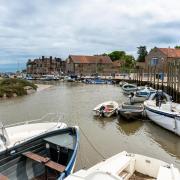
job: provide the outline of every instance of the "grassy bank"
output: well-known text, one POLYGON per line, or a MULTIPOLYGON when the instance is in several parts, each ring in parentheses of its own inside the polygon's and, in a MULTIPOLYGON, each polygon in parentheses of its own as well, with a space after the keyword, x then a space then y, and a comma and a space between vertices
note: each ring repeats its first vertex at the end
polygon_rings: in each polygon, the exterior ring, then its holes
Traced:
POLYGON ((25 80, 19 79, 4 79, 0 80, 0 97, 9 97, 18 96, 22 96, 27 94, 27 90, 26 89, 27 87, 31 87, 34 90, 38 89, 37 88, 37 86, 32 83, 25 80))

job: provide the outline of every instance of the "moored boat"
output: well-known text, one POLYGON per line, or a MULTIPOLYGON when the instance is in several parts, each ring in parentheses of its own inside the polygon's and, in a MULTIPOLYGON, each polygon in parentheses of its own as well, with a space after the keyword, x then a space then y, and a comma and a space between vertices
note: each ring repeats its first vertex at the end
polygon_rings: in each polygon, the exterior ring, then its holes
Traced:
POLYGON ((3 138, 1 138, 0 142, 1 146, 0 147, 0 151, 2 151, 6 149, 7 148, 15 147, 15 146, 24 142, 39 135, 44 134, 48 132, 54 131, 58 129, 62 129, 67 127, 68 126, 64 123, 59 121, 60 116, 59 115, 59 114, 52 113, 48 113, 41 118, 39 119, 29 121, 16 123, 17 124, 12 124, 5 126, 2 124, 1 123, 0 132, 3 138), (6 140, 4 144, 3 139, 6 140), (54 121, 50 121, 51 118, 54 121))
POLYGON ((114 101, 108 101, 104 102, 96 106, 93 110, 95 116, 110 117, 115 114, 118 107, 118 103, 114 101))
POLYGON ((8 148, 4 151, 0 152, 0 178, 17 180, 32 179, 63 179, 69 175, 73 170, 76 160, 77 152, 79 141, 79 132, 78 127, 67 127, 69 128, 60 129, 37 136, 14 147, 8 148))
POLYGON ((138 97, 146 97, 147 98, 152 94, 156 92, 156 90, 150 87, 146 86, 145 87, 139 90, 137 90, 135 95, 138 97))
POLYGON ((171 164, 171 165, 163 161, 153 158, 137 154, 130 154, 125 151, 122 152, 106 160, 101 162, 90 168, 86 170, 81 170, 73 174, 66 178, 66 180, 102 180, 100 179, 107 180, 141 180, 139 179, 147 180, 151 180, 149 179, 156 180, 154 179, 161 180, 179 180, 180 178, 180 173, 178 169, 176 168, 171 164))
POLYGON ((123 89, 124 94, 129 94, 136 91, 137 90, 137 86, 134 84, 129 84, 127 83, 122 86, 122 91, 123 89))
POLYGON ((169 95, 163 92, 159 92, 152 94, 148 101, 147 99, 144 103, 144 105, 148 118, 157 124, 171 131, 180 136, 180 104, 171 102, 169 95))
POLYGON ((134 104, 128 103, 124 103, 118 108, 117 112, 119 113, 117 113, 120 118, 121 116, 125 118, 125 119, 129 121, 138 119, 142 118, 144 110, 144 108, 142 104, 134 104))

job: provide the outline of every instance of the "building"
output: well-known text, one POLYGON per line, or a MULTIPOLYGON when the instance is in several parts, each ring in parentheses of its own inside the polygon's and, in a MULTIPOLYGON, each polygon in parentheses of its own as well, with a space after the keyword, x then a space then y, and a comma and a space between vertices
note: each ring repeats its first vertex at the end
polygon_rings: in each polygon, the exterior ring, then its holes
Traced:
POLYGON ((41 58, 40 58, 32 60, 29 59, 26 65, 27 69, 26 70, 28 75, 37 76, 37 77, 42 75, 51 74, 57 75, 63 72, 65 72, 65 61, 62 61, 61 58, 52 58, 52 56, 48 57, 41 56, 43 57, 41 58))
POLYGON ((85 75, 99 74, 102 75, 109 75, 114 72, 118 69, 114 67, 114 65, 109 56, 103 56, 98 55, 92 56, 74 55, 70 55, 66 61, 66 71, 68 74, 85 75))
POLYGON ((148 54, 145 59, 145 69, 146 73, 148 71, 148 67, 157 67, 155 68, 159 70, 160 73, 162 71, 167 72, 167 70, 168 62, 172 62, 171 61, 180 59, 180 49, 172 48, 158 48, 156 47, 152 49, 148 54))

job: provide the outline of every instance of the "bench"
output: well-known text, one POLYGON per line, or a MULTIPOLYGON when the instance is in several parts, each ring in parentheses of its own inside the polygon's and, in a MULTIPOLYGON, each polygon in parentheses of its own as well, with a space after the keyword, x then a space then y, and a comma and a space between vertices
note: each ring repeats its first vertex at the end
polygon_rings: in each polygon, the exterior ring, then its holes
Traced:
POLYGON ((48 167, 59 172, 64 172, 65 168, 66 168, 65 166, 50 160, 50 158, 41 156, 32 152, 28 152, 21 154, 28 158, 40 163, 47 167, 48 167))

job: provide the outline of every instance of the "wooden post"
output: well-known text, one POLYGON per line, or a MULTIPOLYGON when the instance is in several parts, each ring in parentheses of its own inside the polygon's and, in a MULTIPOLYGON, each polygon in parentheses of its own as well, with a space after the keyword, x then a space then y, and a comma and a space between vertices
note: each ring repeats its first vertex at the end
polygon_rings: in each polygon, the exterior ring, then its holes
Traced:
POLYGON ((167 72, 167 92, 169 95, 169 80, 170 76, 169 78, 170 74, 170 63, 168 61, 167 72))
POLYGON ((159 89, 159 69, 157 69, 157 72, 158 76, 156 89, 159 89))
POLYGON ((180 91, 180 62, 178 62, 178 100, 176 101, 180 102, 180 95, 179 97, 180 91))
POLYGON ((154 85, 154 88, 156 88, 156 65, 154 68, 154 83, 153 81, 154 85))

